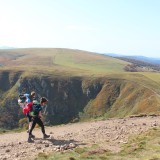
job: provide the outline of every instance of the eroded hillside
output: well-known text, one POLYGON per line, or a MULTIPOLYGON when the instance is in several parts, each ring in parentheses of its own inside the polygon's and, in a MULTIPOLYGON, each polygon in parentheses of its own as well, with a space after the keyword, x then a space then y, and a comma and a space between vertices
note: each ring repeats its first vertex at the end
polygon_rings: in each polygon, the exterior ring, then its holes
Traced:
MULTIPOLYGON (((102 77, 58 77, 54 76, 50 77, 44 75, 40 76, 40 74, 29 75, 22 72, 3 71, 1 72, 0 87, 1 96, 0 117, 0 127, 7 128, 14 128, 20 125, 23 127, 23 124, 19 124, 19 120, 25 117, 22 113, 22 109, 18 106, 17 101, 18 94, 23 93, 29 93, 34 90, 37 94, 37 98, 38 100, 43 96, 47 97, 49 101, 47 107, 44 111, 44 118, 45 124, 52 125, 58 124, 62 124, 75 121, 101 117, 109 118, 114 117, 123 117, 131 115, 148 114, 158 114, 160 110, 160 104, 159 95, 156 90, 158 82, 147 81, 147 77, 144 79, 146 80, 145 84, 141 85, 142 80, 138 83, 132 79, 132 81, 122 76, 118 78, 114 74, 102 77), (156 88, 151 88, 154 84, 156 88), (152 85, 148 84, 152 83, 152 85)), ((141 77, 145 78, 143 75, 141 77)), ((135 74, 131 76, 135 76, 135 74)))

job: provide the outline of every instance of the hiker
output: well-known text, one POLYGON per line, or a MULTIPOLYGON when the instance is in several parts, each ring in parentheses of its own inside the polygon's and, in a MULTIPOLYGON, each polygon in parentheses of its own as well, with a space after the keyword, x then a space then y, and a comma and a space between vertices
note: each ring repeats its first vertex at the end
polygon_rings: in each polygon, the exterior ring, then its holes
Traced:
MULTIPOLYGON (((28 131, 26 132, 29 132, 30 128, 31 130, 32 120, 32 116, 29 115, 29 111, 31 110, 32 106, 33 105, 37 104, 37 101, 35 99, 36 94, 33 90, 31 93, 32 94, 21 94, 19 95, 18 104, 19 104, 22 109, 23 107, 23 112, 26 116, 28 119, 29 124, 28 125, 28 131)), ((36 137, 33 135, 32 135, 31 134, 32 138, 36 137)))
POLYGON ((48 101, 45 97, 42 97, 40 100, 40 104, 35 105, 31 106, 33 107, 31 111, 29 113, 32 117, 33 122, 32 123, 31 129, 29 131, 28 142, 33 142, 31 138, 32 138, 32 131, 34 128, 37 123, 41 128, 43 134, 43 138, 49 138, 50 136, 51 135, 46 135, 45 133, 45 129, 43 123, 41 119, 43 117, 41 111, 43 106, 45 106, 48 101))
POLYGON ((24 94, 25 97, 27 97, 27 103, 33 102, 34 99, 35 101, 36 93, 35 91, 32 91, 31 94, 24 94))
MULTIPOLYGON (((24 94, 25 98, 26 96, 27 98, 26 102, 28 103, 27 106, 28 104, 30 108, 31 108, 33 104, 33 100, 34 101, 36 96, 36 92, 34 91, 32 91, 30 95, 28 94, 24 94)), ((30 128, 31 130, 32 122, 32 116, 29 115, 29 111, 27 114, 26 112, 27 119, 28 117, 29 125, 27 133, 28 131, 29 133, 30 128)), ((34 137, 33 134, 32 137, 34 137)))

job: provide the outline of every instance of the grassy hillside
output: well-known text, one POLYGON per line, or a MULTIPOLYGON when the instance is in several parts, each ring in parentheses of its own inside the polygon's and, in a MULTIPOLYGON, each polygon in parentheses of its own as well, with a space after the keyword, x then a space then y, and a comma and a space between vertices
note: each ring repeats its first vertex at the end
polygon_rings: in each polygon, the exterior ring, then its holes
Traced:
POLYGON ((43 69, 43 67, 47 69, 47 68, 51 70, 55 68, 55 67, 60 70, 60 69, 64 67, 68 69, 69 70, 74 68, 75 69, 79 69, 100 72, 117 72, 124 71, 123 68, 130 63, 110 57, 101 55, 94 53, 84 51, 67 49, 48 49, 42 48, 40 49, 16 49, 4 50, 0 50, 0 66, 3 67, 16 67, 21 68, 19 67, 26 68, 36 68, 43 69))
POLYGON ((0 127, 6 127, 13 128, 18 126, 18 120, 24 117, 17 103, 17 95, 20 93, 28 93, 34 90, 39 94, 39 97, 44 96, 48 97, 49 103, 46 114, 46 119, 47 124, 56 124, 67 123, 79 118, 82 120, 101 117, 123 117, 132 115, 147 114, 159 114, 160 110, 160 74, 155 72, 124 72, 123 68, 128 64, 128 62, 97 54, 78 50, 64 49, 13 49, 9 50, 0 50, 0 113, 6 113, 4 114, 0 114, 0 121, 1 119, 0 127), (15 107, 18 111, 18 116, 16 116, 15 107), (15 123, 10 123, 14 120, 15 123))
POLYGON ((84 109, 82 113, 80 113, 80 119, 83 120, 87 120, 91 118, 97 118, 102 116, 105 118, 119 118, 126 117, 131 115, 150 114, 160 114, 160 104, 159 83, 156 83, 150 79, 147 79, 147 77, 142 75, 143 74, 130 74, 129 78, 125 77, 126 75, 121 74, 121 78, 115 78, 115 75, 110 75, 110 77, 107 77, 103 86, 101 90, 94 99, 91 99, 84 109), (139 78, 139 81, 136 81, 136 77, 140 76, 143 78, 139 78))
POLYGON ((79 75, 75 73, 75 76, 70 77, 69 73, 65 73, 60 71, 53 72, 53 70, 50 74, 40 71, 36 71, 33 73, 13 71, 12 70, 8 71, 0 71, 1 76, 0 81, 0 101, 0 114, 0 122, 1 120, 0 127, 14 128, 18 126, 19 119, 24 118, 22 111, 19 107, 17 103, 17 95, 20 93, 28 93, 33 90, 37 92, 39 97, 45 96, 49 99, 49 103, 44 117, 47 124, 53 124, 51 125, 66 123, 80 119, 81 120, 90 120, 88 119, 103 117, 101 118, 126 117, 131 115, 148 114, 160 114, 160 95, 159 97, 160 86, 159 84, 160 74, 154 73, 127 73, 123 72, 119 73, 99 73, 91 75, 79 75), (149 77, 153 77, 152 79, 149 77))

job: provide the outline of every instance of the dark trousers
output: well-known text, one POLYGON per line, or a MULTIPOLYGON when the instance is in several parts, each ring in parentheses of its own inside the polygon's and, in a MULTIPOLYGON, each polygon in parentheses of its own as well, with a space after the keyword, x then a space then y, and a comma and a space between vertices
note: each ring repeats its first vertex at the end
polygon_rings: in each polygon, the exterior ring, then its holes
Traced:
POLYGON ((33 130, 36 124, 38 124, 41 128, 43 134, 45 134, 45 131, 43 123, 40 118, 36 117, 35 118, 34 116, 33 121, 31 128, 29 132, 29 136, 30 135, 32 134, 32 130, 33 130))
POLYGON ((28 119, 29 122, 32 122, 32 118, 29 114, 28 112, 26 115, 28 119))

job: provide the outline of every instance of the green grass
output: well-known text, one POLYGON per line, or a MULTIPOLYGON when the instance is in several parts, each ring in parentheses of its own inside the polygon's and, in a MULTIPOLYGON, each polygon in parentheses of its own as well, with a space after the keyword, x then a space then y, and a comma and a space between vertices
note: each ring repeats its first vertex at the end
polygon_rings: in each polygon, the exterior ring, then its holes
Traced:
POLYGON ((77 148, 73 151, 64 152, 56 153, 48 153, 50 154, 43 153, 39 153, 37 158, 35 160, 47 159, 60 160, 102 160, 106 158, 105 154, 102 154, 101 156, 101 152, 99 148, 96 149, 95 147, 91 148, 77 148))
POLYGON ((97 60, 94 56, 96 55, 84 55, 86 59, 83 59, 79 54, 78 56, 73 54, 60 54, 56 55, 54 62, 56 64, 57 64, 68 67, 81 69, 94 71, 99 72, 108 72, 112 71, 117 72, 123 71, 123 69, 126 64, 127 63, 120 61, 116 61, 118 60, 110 57, 104 57, 97 60))
POLYGON ((141 73, 143 74, 143 75, 157 83, 160 83, 160 74, 158 73, 150 72, 141 73))
POLYGON ((129 81, 133 83, 135 83, 141 85, 150 89, 152 89, 158 93, 160 93, 160 75, 159 73, 149 72, 134 72, 136 73, 128 72, 123 72, 119 73, 109 73, 105 75, 104 73, 104 77, 109 78, 116 79, 120 79, 129 81))

